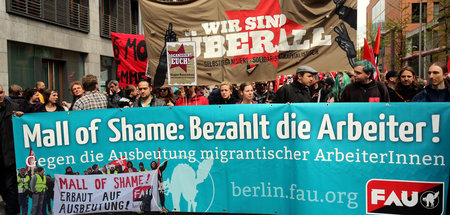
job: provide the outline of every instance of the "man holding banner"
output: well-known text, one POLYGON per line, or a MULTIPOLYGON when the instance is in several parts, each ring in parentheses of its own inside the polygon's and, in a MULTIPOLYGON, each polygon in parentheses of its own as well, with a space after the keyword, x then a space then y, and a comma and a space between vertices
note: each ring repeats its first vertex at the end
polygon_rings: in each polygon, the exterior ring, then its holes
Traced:
POLYGON ((429 68, 428 75, 430 80, 430 84, 422 91, 413 97, 412 102, 450 102, 450 89, 445 79, 448 72, 448 70, 444 63, 437 62, 432 64, 429 68))
POLYGON ((2 85, 0 85, 0 145, 1 143, 0 151, 0 168, 2 171, 2 175, 0 178, 0 194, 5 202, 6 204, 5 210, 6 214, 16 214, 20 211, 19 207, 18 198, 18 189, 15 166, 16 166, 15 158, 14 145, 13 132, 12 117, 14 113, 19 113, 24 114, 21 112, 15 112, 16 110, 20 110, 20 106, 5 99, 5 92, 2 85))
POLYGON ((344 89, 342 96, 342 101, 345 102, 390 102, 389 95, 386 85, 384 83, 373 80, 373 73, 376 72, 376 68, 367 60, 366 60, 356 62, 354 70, 355 74, 355 81, 347 85, 344 89))
POLYGON ((152 95, 152 88, 151 83, 149 79, 141 79, 138 84, 138 91, 140 95, 140 98, 134 102, 133 107, 149 107, 160 106, 164 106, 166 105, 164 101, 157 98, 152 95))
POLYGON ((311 102, 312 100, 310 88, 313 85, 314 77, 318 72, 312 68, 308 66, 300 66, 297 70, 294 82, 288 85, 281 88, 277 91, 276 96, 273 103, 290 103, 311 102))
POLYGON ((73 110, 83 110, 102 109, 106 109, 108 106, 108 104, 106 96, 98 91, 98 84, 97 77, 93 75, 89 74, 82 78, 82 82, 85 93, 82 97, 75 102, 73 110))

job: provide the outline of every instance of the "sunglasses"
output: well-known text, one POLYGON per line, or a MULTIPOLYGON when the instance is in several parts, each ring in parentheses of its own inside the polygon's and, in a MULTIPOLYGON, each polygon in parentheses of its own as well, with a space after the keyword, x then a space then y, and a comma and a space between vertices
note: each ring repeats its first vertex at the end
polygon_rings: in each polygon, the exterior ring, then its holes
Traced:
POLYGON ((3 94, 4 92, 5 91, 0 91, 0 94, 3 94))

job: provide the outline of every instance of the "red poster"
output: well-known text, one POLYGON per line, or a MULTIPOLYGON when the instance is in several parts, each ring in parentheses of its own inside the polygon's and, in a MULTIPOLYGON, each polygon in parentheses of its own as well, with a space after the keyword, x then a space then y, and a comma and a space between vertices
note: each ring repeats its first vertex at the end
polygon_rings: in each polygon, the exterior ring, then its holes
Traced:
POLYGON ((147 65, 147 53, 146 48, 145 39, 144 35, 124 34, 111 32, 111 37, 113 46, 114 56, 117 68, 116 76, 120 87, 125 87, 130 84, 137 85, 138 81, 143 77, 145 77, 147 65))

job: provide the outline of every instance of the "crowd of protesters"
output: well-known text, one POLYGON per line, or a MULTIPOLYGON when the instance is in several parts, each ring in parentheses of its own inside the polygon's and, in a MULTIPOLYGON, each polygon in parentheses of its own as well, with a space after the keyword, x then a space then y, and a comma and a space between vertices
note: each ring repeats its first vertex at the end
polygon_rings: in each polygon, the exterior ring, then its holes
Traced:
POLYGON ((85 75, 82 80, 71 83, 70 88, 73 98, 71 103, 64 101, 59 105, 57 91, 49 89, 45 91, 45 84, 40 81, 36 83, 36 87, 24 90, 18 85, 14 84, 9 87, 9 95, 6 99, 18 104, 23 113, 114 108, 136 107, 171 106, 233 104, 280 103, 318 102, 409 102, 414 101, 418 102, 449 101, 447 67, 442 63, 434 63, 429 68, 430 85, 423 85, 427 80, 420 80, 412 67, 407 66, 398 71, 390 71, 380 77, 380 81, 375 81, 373 75, 377 69, 367 61, 358 61, 353 71, 319 74, 315 69, 308 66, 300 66, 297 70, 295 75, 290 76, 280 83, 275 81, 234 84, 224 82, 216 86, 194 86, 153 88, 149 79, 142 79, 136 86, 130 85, 122 89, 117 81, 113 80, 107 83, 106 91, 100 92, 98 86, 97 78, 92 75, 85 75))
MULTIPOLYGON (((122 89, 116 80, 108 81, 105 93, 99 90, 97 77, 93 75, 85 75, 81 81, 76 81, 70 84, 70 89, 73 99, 70 103, 66 101, 59 103, 58 91, 51 89, 45 89, 45 85, 42 81, 38 81, 35 87, 23 90, 21 86, 14 84, 9 87, 9 97, 4 90, 0 84, 0 103, 1 159, 0 166, 4 173, 1 179, 1 195, 6 203, 6 214, 14 214, 19 211, 18 192, 27 188, 24 181, 40 184, 44 183, 46 177, 38 174, 28 175, 16 172, 11 118, 13 114, 20 116, 25 113, 99 109, 112 108, 170 106, 240 104, 275 103, 326 102, 450 102, 450 94, 448 70, 444 63, 437 62, 432 64, 428 69, 428 85, 426 80, 418 78, 413 68, 407 66, 398 71, 390 71, 379 76, 379 82, 374 79, 375 68, 370 62, 363 60, 356 63, 353 71, 327 73, 323 74, 308 66, 300 66, 296 71, 295 75, 289 76, 282 81, 265 81, 236 85, 224 82, 217 86, 194 86, 153 88, 149 79, 140 80, 137 87, 130 85, 122 89)), ((98 174, 119 173, 129 171, 143 171, 143 166, 139 165, 139 170, 135 169, 131 163, 131 168, 121 169, 121 166, 99 169, 98 165, 88 168, 83 174, 98 174)), ((39 187, 31 189, 33 201, 45 201, 45 195, 38 192, 43 190, 39 187)), ((19 192, 20 205, 24 206, 24 192, 19 192)), ((76 174, 68 167, 65 174, 76 174)), ((37 169, 38 173, 45 170, 37 169)), ((42 214, 46 214, 44 208, 42 214)))

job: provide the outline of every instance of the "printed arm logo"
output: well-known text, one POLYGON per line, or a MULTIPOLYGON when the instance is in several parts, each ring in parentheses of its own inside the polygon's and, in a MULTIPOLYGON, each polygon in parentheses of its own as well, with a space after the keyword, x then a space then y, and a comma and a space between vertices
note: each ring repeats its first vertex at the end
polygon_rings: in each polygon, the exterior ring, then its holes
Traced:
POLYGON ((163 86, 166 78, 167 70, 167 53, 166 51, 167 47, 166 43, 169 42, 175 42, 177 41, 177 37, 174 31, 173 32, 173 27, 172 23, 169 23, 168 28, 166 32, 164 40, 165 40, 164 47, 161 52, 159 60, 159 63, 156 70, 153 83, 155 87, 159 87, 163 86))

